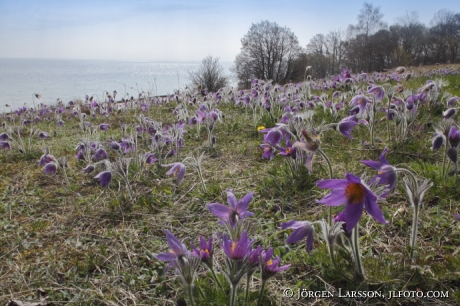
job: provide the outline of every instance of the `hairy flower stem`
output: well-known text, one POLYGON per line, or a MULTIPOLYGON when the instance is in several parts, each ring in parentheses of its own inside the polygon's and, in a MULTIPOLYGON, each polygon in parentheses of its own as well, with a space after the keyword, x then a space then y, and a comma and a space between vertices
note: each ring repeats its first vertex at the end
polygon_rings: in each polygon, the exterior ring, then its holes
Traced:
POLYGON ((199 165, 196 167, 200 178, 202 184, 203 190, 206 194, 207 190, 203 177, 200 165, 199 165))
POLYGON ((231 283, 230 294, 230 301, 229 306, 235 306, 236 304, 237 291, 238 283, 231 283))
POLYGON ((415 187, 415 190, 419 189, 418 188, 418 184, 417 179, 414 174, 410 171, 406 169, 402 168, 397 168, 396 171, 398 172, 402 172, 409 175, 409 176, 413 183, 415 187))
POLYGON ((446 174, 446 165, 448 149, 448 145, 446 143, 445 148, 445 153, 443 159, 442 174, 444 177, 446 174))
POLYGON ((334 252, 334 248, 332 244, 330 243, 329 242, 328 249, 329 253, 331 262, 332 262, 334 267, 338 272, 339 270, 339 266, 338 268, 337 263, 335 259, 334 252))
POLYGON ((193 291, 192 284, 187 284, 187 292, 189 297, 190 303, 191 306, 195 306, 195 303, 193 295, 193 291))
POLYGON ((455 164, 455 172, 456 182, 458 182, 458 159, 455 164))
POLYGON ((254 106, 253 109, 253 117, 254 127, 257 127, 257 121, 256 110, 254 106))
POLYGON ((374 100, 371 107, 372 107, 372 113, 370 117, 369 123, 370 125, 370 135, 371 145, 374 146, 374 134, 375 114, 375 104, 374 106, 375 101, 376 100, 374 100))
POLYGON ((66 167, 62 167, 64 174, 65 179, 67 186, 71 187, 70 186, 70 185, 67 174, 65 168, 66 167))
POLYGON ((246 284, 245 299, 245 303, 243 304, 248 305, 250 304, 248 304, 249 292, 249 287, 250 281, 252 274, 253 273, 247 273, 246 284))
POLYGON ((258 303, 257 301, 257 306, 260 306, 262 301, 263 296, 266 282, 266 280, 262 280, 261 288, 259 294, 258 303))
POLYGON ((127 188, 131 201, 133 198, 133 193, 130 186, 129 180, 126 178, 124 178, 125 184, 126 182, 126 188, 127 188))
POLYGON ((413 216, 411 233, 410 246, 410 257, 413 258, 414 253, 416 245, 418 228, 418 220, 419 210, 419 206, 414 206, 414 212, 413 216))
POLYGON ((391 102, 392 96, 390 99, 390 96, 387 96, 388 100, 387 117, 386 119, 387 123, 387 127, 388 141, 388 145, 390 145, 391 141, 390 123, 389 116, 390 116, 391 102))
POLYGON ((222 291, 223 289, 223 288, 217 277, 217 276, 213 268, 210 268, 210 270, 214 279, 216 282, 218 286, 222 291))
MULTIPOLYGON (((21 143, 20 146, 23 151, 22 153, 25 153, 25 148, 24 143, 20 134, 19 129, 16 131, 18 135, 18 137, 21 143)), ((17 142, 16 142, 16 143, 20 144, 17 142)))
POLYGON ((358 224, 353 228, 352 233, 352 241, 351 239, 352 245, 353 255, 355 262, 356 267, 357 277, 362 278, 366 277, 365 276, 364 268, 363 268, 360 250, 359 245, 359 224, 358 224))
MULTIPOLYGON (((333 172, 330 160, 329 159, 325 153, 324 153, 319 147, 317 151, 325 158, 325 159, 328 165, 329 172, 329 176, 331 180, 333 177, 333 172)), ((333 207, 329 206, 328 211, 328 223, 330 227, 332 224, 332 208, 333 207)))

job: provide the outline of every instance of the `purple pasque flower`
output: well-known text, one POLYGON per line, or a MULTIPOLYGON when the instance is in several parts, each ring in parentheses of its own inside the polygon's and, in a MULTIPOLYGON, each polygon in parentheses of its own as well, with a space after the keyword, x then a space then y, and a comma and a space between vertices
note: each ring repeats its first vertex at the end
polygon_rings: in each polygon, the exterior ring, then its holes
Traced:
POLYGON ((177 263, 176 259, 185 257, 189 253, 185 245, 178 240, 169 230, 163 230, 166 234, 167 243, 171 251, 160 253, 154 257, 159 260, 168 262, 169 263, 166 268, 165 272, 170 268, 176 267, 177 263))
POLYGON ((121 147, 119 143, 115 141, 111 141, 109 144, 109 145, 112 150, 119 151, 121 150, 121 147))
POLYGON ((270 128, 259 131, 262 132, 267 132, 264 136, 264 141, 265 143, 270 145, 275 146, 279 144, 283 136, 283 135, 279 128, 275 127, 276 128, 270 128))
POLYGON ((434 151, 439 150, 444 143, 445 139, 445 136, 441 133, 435 132, 434 135, 434 137, 432 141, 432 148, 430 148, 434 151))
POLYGON ((53 155, 46 153, 42 155, 39 160, 39 166, 43 167, 47 164, 51 162, 57 162, 57 160, 53 155))
POLYGON ((275 151, 273 146, 269 144, 265 143, 259 146, 265 151, 263 151, 262 158, 265 159, 269 158, 270 160, 274 160, 273 159, 275 155, 275 151))
POLYGON ((95 150, 95 153, 93 157, 96 161, 103 159, 107 159, 108 157, 108 155, 105 149, 103 148, 99 148, 95 150))
POLYGON ((352 106, 357 105, 359 108, 359 114, 365 113, 364 112, 367 105, 367 104, 372 102, 373 101, 363 94, 359 94, 361 95, 354 96, 350 102, 351 107, 352 106))
POLYGON ((260 256, 262 252, 262 247, 259 245, 256 249, 252 249, 249 254, 248 259, 249 264, 252 268, 249 273, 253 272, 254 274, 255 270, 254 268, 258 267, 260 263, 260 256))
POLYGON ((41 139, 46 139, 50 137, 50 136, 47 132, 41 131, 38 133, 38 137, 41 139))
POLYGON ((0 148, 2 149, 6 149, 11 150, 11 146, 9 142, 7 141, 0 141, 0 148))
POLYGON ((456 114, 456 108, 450 108, 446 110, 442 113, 444 119, 448 119, 452 117, 456 114))
POLYGON ((264 251, 261 252, 261 256, 263 260, 261 260, 261 266, 262 280, 265 281, 278 273, 283 271, 287 269, 291 266, 290 264, 282 266, 280 267, 279 265, 281 260, 278 255, 273 259, 271 259, 274 251, 272 247, 270 247, 266 252, 264 251))
POLYGON ((231 240, 225 235, 223 236, 222 241, 222 247, 224 252, 229 259, 236 260, 240 260, 244 258, 249 255, 252 250, 251 247, 252 241, 249 239, 246 231, 243 231, 239 240, 231 240))
POLYGON ((82 172, 89 173, 90 173, 95 170, 95 166, 91 164, 82 169, 82 172))
POLYGON ((198 122, 196 117, 194 116, 190 118, 189 117, 188 124, 190 125, 194 125, 198 123, 196 122, 198 122))
POLYGON ((454 107, 456 103, 456 102, 460 101, 460 97, 454 96, 455 97, 451 97, 447 102, 447 107, 450 108, 454 107))
POLYGON ((79 150, 78 150, 76 155, 75 156, 76 159, 81 160, 79 159, 84 160, 85 158, 85 156, 82 149, 81 149, 79 150))
POLYGON ((165 158, 168 158, 174 156, 176 153, 177 152, 173 149, 170 150, 170 151, 166 153, 165 158))
POLYGON ((460 214, 454 214, 453 216, 458 220, 460 221, 460 214))
POLYGON ((100 129, 100 130, 104 131, 108 130, 108 129, 110 125, 111 124, 106 123, 102 123, 102 125, 101 123, 99 127, 100 129))
POLYGON ((52 175, 56 174, 57 169, 57 165, 56 162, 53 161, 48 163, 44 166, 44 173, 47 174, 52 174, 52 175))
POLYGON ((237 200, 231 189, 227 189, 227 201, 229 206, 224 205, 220 203, 213 203, 206 205, 210 212, 219 218, 224 222, 228 222, 234 227, 237 222, 246 218, 254 215, 254 213, 247 211, 249 203, 252 199, 254 192, 249 193, 239 200, 237 200))
POLYGON ((406 99, 405 103, 407 111, 408 110, 412 110, 415 106, 415 104, 419 99, 420 98, 419 95, 411 95, 406 99))
POLYGON ((106 187, 108 188, 112 178, 112 173, 109 171, 102 171, 93 178, 98 179, 99 179, 101 188, 102 187, 106 187))
POLYGON ((460 129, 457 129, 456 126, 452 126, 449 132, 448 138, 449 144, 450 142, 451 147, 455 148, 456 147, 460 144, 460 129))
POLYGON ((6 132, 4 132, 0 134, 0 141, 8 141, 10 137, 9 136, 6 132))
POLYGON ((383 88, 384 87, 379 86, 375 84, 371 84, 370 82, 370 86, 367 92, 369 94, 373 94, 376 98, 377 101, 379 101, 383 99, 385 92, 383 88))
POLYGON ((200 245, 199 249, 197 248, 192 244, 192 250, 193 248, 192 254, 200 258, 202 262, 206 264, 210 267, 212 267, 213 249, 213 237, 211 236, 208 243, 204 237, 200 236, 200 245))
POLYGON ((448 149, 446 155, 447 153, 448 158, 455 164, 457 164, 458 160, 458 154, 457 149, 456 147, 452 147, 448 149))
POLYGON ((313 133, 311 133, 311 137, 308 133, 304 128, 301 132, 305 141, 306 142, 296 141, 293 145, 293 147, 297 149, 297 148, 302 150, 306 152, 308 155, 307 157, 304 165, 310 173, 312 172, 312 168, 314 156, 316 151, 320 148, 321 141, 319 135, 317 135, 313 133))
MULTIPOLYGON (((398 114, 398 112, 394 109, 385 110, 387 109, 384 110, 387 115, 387 116, 383 118, 385 118, 388 120, 393 120, 398 114)), ((385 119, 381 119, 383 120, 385 119)))
POLYGON ((131 151, 135 151, 135 144, 133 140, 129 137, 127 138, 122 138, 120 144, 119 142, 121 149, 122 147, 123 151, 125 154, 131 151))
POLYGON ((352 115, 343 119, 338 122, 337 127, 338 131, 343 135, 348 138, 351 139, 351 129, 357 125, 359 124, 357 119, 356 116, 357 115, 352 115))
POLYGON ((293 145, 294 148, 299 148, 305 151, 310 152, 316 152, 319 148, 321 143, 319 135, 315 135, 314 133, 311 133, 311 137, 308 133, 304 128, 301 132, 305 141, 305 142, 296 141, 293 145))
POLYGON ((183 163, 177 162, 176 163, 161 165, 164 167, 171 167, 171 169, 166 172, 166 175, 176 175, 177 177, 177 182, 179 185, 182 181, 184 177, 186 169, 186 167, 183 163))
POLYGON ((313 242, 314 228, 311 222, 307 221, 298 221, 292 220, 294 221, 290 221, 282 223, 281 226, 282 229, 294 229, 294 230, 287 239, 286 242, 289 244, 294 243, 301 240, 306 238, 306 251, 310 254, 313 246, 313 242))
POLYGON ((293 146, 291 142, 287 138, 286 143, 286 148, 280 147, 278 147, 279 153, 280 155, 287 156, 285 157, 291 156, 295 157, 296 152, 296 148, 294 147, 293 146))
POLYGON ((360 219, 364 208, 377 221, 383 224, 387 223, 382 212, 377 204, 377 197, 374 193, 362 179, 348 172, 345 179, 327 179, 317 181, 317 186, 321 188, 328 188, 332 189, 331 193, 316 202, 330 206, 339 206, 345 204, 344 219, 347 225, 347 229, 350 231, 356 226, 360 219))
POLYGON ((188 252, 186 246, 177 239, 170 231, 166 230, 163 231, 167 234, 166 235, 167 243, 171 251, 167 252, 161 253, 156 256, 155 257, 160 260, 169 262, 173 261, 179 256, 183 256, 188 252))
POLYGON ((159 160, 154 156, 154 154, 150 152, 148 152, 144 154, 144 157, 145 163, 149 164, 153 164, 155 162, 159 160))
POLYGON ((396 185, 398 176, 395 167, 391 166, 387 160, 385 159, 385 155, 388 150, 389 149, 385 148, 379 158, 380 161, 365 160, 361 160, 361 164, 362 163, 368 166, 377 170, 378 174, 371 179, 369 183, 373 183, 377 178, 379 179, 378 184, 381 185, 387 185, 390 190, 394 189, 396 185))

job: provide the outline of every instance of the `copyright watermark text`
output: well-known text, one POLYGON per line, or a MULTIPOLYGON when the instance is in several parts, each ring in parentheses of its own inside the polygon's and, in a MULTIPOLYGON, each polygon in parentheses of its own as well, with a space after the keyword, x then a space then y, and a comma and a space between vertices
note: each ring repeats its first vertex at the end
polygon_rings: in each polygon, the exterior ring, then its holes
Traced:
POLYGON ((291 299, 292 298, 297 300, 304 299, 327 298, 335 298, 333 297, 342 298, 365 299, 385 299, 389 300, 395 298, 395 299, 402 298, 449 298, 449 291, 391 291, 387 292, 379 291, 360 291, 344 290, 338 287, 338 291, 315 291, 299 288, 293 289, 289 288, 285 288, 282 292, 283 297, 291 299))

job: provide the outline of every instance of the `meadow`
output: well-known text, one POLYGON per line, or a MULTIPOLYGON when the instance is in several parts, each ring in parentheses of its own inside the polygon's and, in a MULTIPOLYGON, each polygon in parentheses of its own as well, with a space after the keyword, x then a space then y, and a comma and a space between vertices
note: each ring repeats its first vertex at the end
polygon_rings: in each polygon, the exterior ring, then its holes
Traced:
POLYGON ((213 94, 198 88, 189 88, 166 97, 154 97, 147 91, 136 97, 121 97, 112 91, 53 106, 42 105, 39 94, 23 108, 9 109, 1 116, 0 139, 0 303, 12 305, 62 305, 390 305, 460 305, 460 193, 458 175, 460 68, 454 65, 416 68, 399 73, 351 74, 347 72, 326 80, 313 80, 308 77, 302 83, 282 85, 255 79, 250 90, 224 88, 213 94))

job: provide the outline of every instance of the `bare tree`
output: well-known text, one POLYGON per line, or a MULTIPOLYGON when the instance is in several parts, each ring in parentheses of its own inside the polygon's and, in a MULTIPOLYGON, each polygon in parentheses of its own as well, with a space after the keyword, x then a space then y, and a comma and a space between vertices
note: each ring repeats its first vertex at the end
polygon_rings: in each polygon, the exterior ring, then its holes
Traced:
POLYGON ((311 75, 315 78, 323 78, 327 76, 329 72, 329 58, 330 54, 327 43, 326 38, 323 34, 317 34, 310 39, 309 43, 306 47, 307 53, 307 57, 308 65, 311 66, 311 75))
POLYGON ((331 63, 330 72, 331 74, 335 74, 339 72, 341 64, 345 54, 344 41, 345 33, 339 29, 340 30, 332 31, 326 36, 326 40, 328 47, 327 49, 330 50, 331 63))
POLYGON ((235 63, 235 71, 240 82, 240 85, 247 85, 249 79, 253 78, 266 79, 270 79, 278 83, 284 84, 291 80, 293 74, 295 61, 301 51, 297 37, 292 33, 290 29, 281 27, 276 23, 267 21, 263 21, 252 25, 249 31, 241 40, 242 45, 241 52, 236 58, 235 63))
POLYGON ((395 38, 397 37, 400 48, 398 51, 398 63, 394 63, 397 65, 401 65, 406 66, 412 64, 420 64, 423 60, 423 56, 424 46, 428 32, 427 27, 419 22, 418 14, 415 10, 409 13, 408 12, 403 16, 396 18, 397 23, 389 28, 395 38))
POLYGON ((431 36, 431 40, 433 44, 433 49, 436 58, 442 62, 449 60, 455 62, 460 49, 460 13, 455 14, 451 11, 447 10, 440 10, 435 15, 432 21, 433 26, 430 30, 431 36))
POLYGON ((386 29, 387 25, 383 20, 383 15, 380 11, 380 7, 374 7, 372 4, 365 2, 357 18, 358 20, 358 24, 352 27, 354 31, 358 34, 364 34, 366 38, 373 34, 382 29, 386 29))
POLYGON ((357 18, 358 20, 358 25, 350 25, 348 30, 350 37, 350 42, 349 46, 361 46, 348 51, 348 57, 351 58, 355 57, 353 60, 357 65, 356 69, 361 70, 372 71, 372 61, 373 53, 375 49, 370 39, 372 35, 379 31, 387 28, 387 24, 383 20, 383 15, 380 11, 380 7, 374 7, 373 4, 365 2, 357 18))
POLYGON ((193 84, 209 91, 214 92, 228 84, 228 77, 224 75, 224 69, 219 63, 219 58, 213 58, 212 56, 208 56, 202 60, 202 62, 197 71, 192 72, 188 71, 189 76, 193 84))

